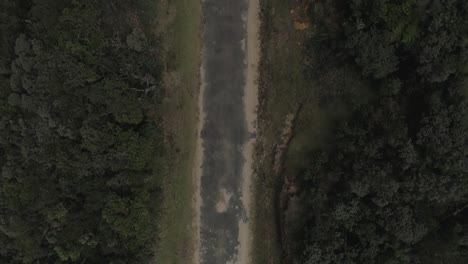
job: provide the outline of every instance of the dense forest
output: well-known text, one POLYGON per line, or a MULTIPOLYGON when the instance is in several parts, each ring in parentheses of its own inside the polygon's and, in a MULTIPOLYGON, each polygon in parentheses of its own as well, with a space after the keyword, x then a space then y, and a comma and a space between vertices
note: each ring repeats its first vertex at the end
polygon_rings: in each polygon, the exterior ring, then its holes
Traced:
POLYGON ((2 0, 0 4, 0 164, 0 263, 16 264, 23 263, 147 263, 154 251, 157 225, 158 208, 157 204, 158 190, 154 177, 160 175, 162 168, 157 161, 164 153, 158 106, 163 92, 158 44, 150 27, 155 14, 155 1, 75 0, 2 0))
POLYGON ((361 0, 339 1, 314 1, 311 15, 320 32, 308 40, 309 72, 322 107, 341 108, 345 114, 335 120, 330 136, 325 144, 309 153, 308 164, 299 177, 305 211, 298 262, 313 264, 340 263, 352 264, 377 263, 397 264, 468 263, 468 37, 468 2, 464 0, 361 0))

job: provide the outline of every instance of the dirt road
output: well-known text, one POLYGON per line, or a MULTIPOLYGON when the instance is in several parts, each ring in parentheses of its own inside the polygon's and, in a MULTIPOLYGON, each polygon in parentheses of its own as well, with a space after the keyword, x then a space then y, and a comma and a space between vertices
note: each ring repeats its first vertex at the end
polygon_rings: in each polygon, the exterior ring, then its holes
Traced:
POLYGON ((196 200, 199 207, 199 248, 195 263, 212 264, 247 264, 249 259, 250 232, 249 226, 250 185, 252 174, 252 153, 255 134, 257 95, 256 77, 258 56, 258 0, 202 0, 203 28, 202 41, 203 45, 201 74, 202 84, 200 98, 200 121, 199 128, 201 129, 197 164, 200 194, 196 200))

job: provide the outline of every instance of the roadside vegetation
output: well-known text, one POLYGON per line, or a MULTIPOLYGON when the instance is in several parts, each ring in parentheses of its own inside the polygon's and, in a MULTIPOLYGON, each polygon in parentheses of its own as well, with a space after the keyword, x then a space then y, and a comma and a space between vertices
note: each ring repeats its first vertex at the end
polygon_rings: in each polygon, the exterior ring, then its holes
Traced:
POLYGON ((194 163, 197 135, 199 76, 200 52, 200 6, 198 1, 190 0, 176 0, 174 1, 158 1, 160 6, 158 15, 159 23, 157 28, 162 40, 165 57, 165 65, 163 73, 166 90, 166 95, 163 105, 164 125, 166 133, 167 153, 166 160, 167 172, 162 180, 162 204, 163 212, 160 223, 160 242, 157 248, 156 263, 178 264, 194 262, 197 235, 195 205, 193 201, 194 197, 197 193, 194 163))
MULTIPOLYGON (((279 220, 280 216, 278 196, 281 185, 281 175, 274 169, 275 157, 279 152, 278 147, 282 142, 282 134, 288 124, 287 120, 289 116, 297 114, 299 105, 311 102, 312 98, 308 98, 309 88, 305 73, 305 62, 303 56, 305 50, 304 41, 312 29, 299 30, 294 28, 294 22, 289 12, 297 6, 291 1, 271 0, 273 1, 260 1, 260 12, 261 26, 260 32, 261 42, 261 49, 259 69, 259 84, 258 133, 255 148, 255 171, 256 175, 253 182, 253 216, 251 228, 253 233, 252 254, 252 263, 280 263, 281 250, 281 237, 279 227, 279 220)), ((307 124, 302 120, 315 119, 315 111, 310 111, 307 115, 302 115, 294 123, 307 124)), ((312 144, 308 137, 301 142, 305 145, 312 144)), ((306 104, 306 109, 315 108, 315 103, 306 104)), ((304 132, 309 129, 305 128, 304 132)), ((301 12, 305 11, 297 9, 301 12)), ((282 156, 286 156, 284 152, 282 156)))
MULTIPOLYGON (((330 0, 326 1, 300 1, 295 3, 307 6, 311 31, 302 38, 305 48, 300 51, 304 66, 305 85, 290 87, 290 95, 299 88, 307 90, 304 95, 293 99, 289 104, 302 106, 315 105, 315 115, 322 118, 301 121, 301 115, 308 116, 301 107, 291 133, 288 151, 278 176, 274 174, 276 152, 259 148, 260 165, 256 193, 273 193, 274 208, 256 207, 256 239, 264 238, 274 245, 264 257, 259 249, 255 249, 256 263, 466 263, 468 259, 468 206, 467 127, 467 62, 468 4, 462 0, 402 1, 372 0, 350 1, 330 0), (275 215, 276 222, 271 224, 269 234, 258 222, 275 215), (306 124, 302 127, 302 121, 320 127, 320 137, 306 124), (275 246, 281 253, 280 258, 274 255, 275 246)), ((266 98, 260 109, 260 134, 267 143, 260 146, 273 146, 281 143, 282 120, 267 128, 265 117, 274 116, 281 120, 288 111, 268 107, 268 100, 273 101, 280 88, 267 73, 277 71, 266 53, 276 58, 283 56, 270 51, 268 46, 263 46, 262 91, 266 98), (267 136, 272 129, 277 133, 267 136)), ((263 45, 275 42, 270 32, 282 34, 286 40, 291 28, 263 31, 263 45)), ((267 11, 285 15, 280 2, 270 1, 267 11)), ((275 25, 267 19, 264 23, 275 25)), ((293 74, 287 73, 285 80, 293 74)))
MULTIPOLYGON (((6 0, 0 3, 0 90, 1 96, 0 113, 0 263, 153 263, 157 250, 174 250, 181 251, 191 217, 192 181, 190 173, 193 148, 191 141, 195 136, 195 92, 198 87, 197 73, 198 69, 198 12, 188 12, 195 1, 177 1, 172 8, 181 10, 171 25, 173 43, 172 57, 166 55, 166 36, 157 30, 163 1, 141 0, 136 1, 46 0, 42 1, 6 0), (175 70, 179 73, 178 85, 167 81, 175 70), (176 220, 174 226, 169 226, 170 219, 176 220), (190 42, 191 46, 181 43, 190 42)), ((178 259, 163 258, 162 263, 189 263, 178 259)))

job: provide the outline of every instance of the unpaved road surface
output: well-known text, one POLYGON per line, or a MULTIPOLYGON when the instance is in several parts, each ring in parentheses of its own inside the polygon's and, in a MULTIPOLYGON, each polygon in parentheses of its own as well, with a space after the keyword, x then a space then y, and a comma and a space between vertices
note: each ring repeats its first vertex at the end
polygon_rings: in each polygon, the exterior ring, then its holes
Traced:
POLYGON ((252 174, 252 152, 255 133, 257 90, 255 83, 257 69, 258 37, 258 0, 202 0, 203 27, 202 41, 203 45, 201 73, 202 85, 200 97, 200 121, 199 170, 199 187, 200 193, 198 198, 199 212, 199 248, 195 263, 210 264, 248 264, 250 239, 249 226, 250 181, 252 174))

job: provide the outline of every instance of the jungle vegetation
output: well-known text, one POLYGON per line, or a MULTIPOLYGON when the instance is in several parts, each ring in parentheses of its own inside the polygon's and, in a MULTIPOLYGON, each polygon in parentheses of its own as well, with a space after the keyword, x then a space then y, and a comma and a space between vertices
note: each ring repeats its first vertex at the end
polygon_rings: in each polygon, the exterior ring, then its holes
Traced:
POLYGON ((417 263, 468 263, 468 257, 468 41, 468 2, 461 0, 361 0, 329 1, 312 1, 311 18, 321 31, 308 39, 309 75, 314 84, 314 91, 323 107, 339 106, 347 113, 334 120, 327 142, 307 155, 308 164, 299 175, 303 212, 298 262, 312 264, 343 263, 351 264, 378 263, 390 264, 417 263))
POLYGON ((153 254, 157 235, 158 199, 159 187, 154 179, 165 169, 159 160, 164 154, 159 103, 164 92, 161 79, 162 70, 158 40, 151 31, 157 1, 141 0, 134 1, 96 0, 5 0, 0 3, 0 165, 0 263, 18 264, 23 263, 148 263, 153 254))

